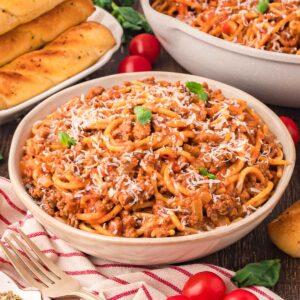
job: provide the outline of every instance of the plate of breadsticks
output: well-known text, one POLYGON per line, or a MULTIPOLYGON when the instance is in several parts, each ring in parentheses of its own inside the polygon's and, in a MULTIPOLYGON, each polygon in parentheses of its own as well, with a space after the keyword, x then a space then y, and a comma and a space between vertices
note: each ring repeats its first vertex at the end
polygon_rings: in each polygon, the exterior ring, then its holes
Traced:
POLYGON ((0 0, 0 124, 10 121, 14 117, 47 97, 87 76, 107 63, 121 45, 123 30, 115 18, 103 9, 94 6, 91 0, 42 0, 38 1, 32 0, 26 1, 16 0, 12 1, 0 0))

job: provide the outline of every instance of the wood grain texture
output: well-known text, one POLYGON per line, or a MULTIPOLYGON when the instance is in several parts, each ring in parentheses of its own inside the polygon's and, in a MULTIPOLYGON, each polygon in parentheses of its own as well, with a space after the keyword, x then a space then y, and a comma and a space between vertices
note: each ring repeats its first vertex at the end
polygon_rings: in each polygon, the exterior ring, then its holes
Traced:
MULTIPOLYGON (((297 161, 294 174, 288 188, 277 207, 267 220, 259 226, 246 237, 229 247, 209 256, 189 263, 200 262, 215 264, 232 270, 236 270, 248 263, 267 259, 280 258, 282 262, 282 269, 280 281, 274 289, 275 292, 285 299, 292 300, 300 300, 300 259, 293 259, 284 254, 271 243, 266 232, 266 224, 295 201, 300 198, 300 186, 299 182, 300 174, 300 162, 297 161)), ((0 176, 8 177, 7 164, 9 148, 13 133, 19 121, 13 121, 8 124, 0 126, 0 151, 4 156, 4 161, 0 163, 0 176)), ((118 62, 126 55, 125 51, 121 49, 106 66, 89 76, 86 80, 116 73, 118 62)), ((164 53, 153 69, 157 70, 180 72, 185 72, 168 54, 164 53)), ((300 128, 300 109, 290 109, 270 106, 278 115, 285 115, 294 119, 300 128)), ((300 144, 297 149, 297 154, 300 158, 300 144)))

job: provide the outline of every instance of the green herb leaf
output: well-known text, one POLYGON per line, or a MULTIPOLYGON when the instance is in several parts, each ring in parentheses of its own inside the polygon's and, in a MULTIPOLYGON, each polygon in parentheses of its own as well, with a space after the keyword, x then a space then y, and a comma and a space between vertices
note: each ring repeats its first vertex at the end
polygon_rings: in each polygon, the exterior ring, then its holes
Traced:
POLYGON ((203 168, 198 168, 199 172, 204 176, 209 178, 210 179, 216 179, 217 177, 217 176, 211 173, 209 173, 207 169, 203 168))
POLYGON ((137 106, 135 107, 134 108, 134 113, 138 121, 143 125, 144 125, 150 121, 152 117, 152 113, 146 107, 142 106, 137 106))
POLYGON ((125 42, 131 40, 134 36, 140 33, 146 32, 147 33, 152 33, 151 27, 149 25, 144 16, 139 13, 133 8, 130 6, 134 5, 135 0, 115 0, 115 3, 111 0, 93 0, 94 4, 103 8, 109 11, 118 21, 124 30, 124 34, 121 41, 125 42))
POLYGON ((110 10, 111 9, 112 1, 113 0, 93 0, 94 4, 107 10, 110 10))
POLYGON ((256 263, 252 263, 247 265, 243 268, 236 272, 235 276, 231 278, 231 281, 235 283, 239 287, 243 287, 255 285, 263 286, 268 287, 274 287, 279 279, 281 264, 279 259, 272 260, 266 260, 256 263))
POLYGON ((59 141, 63 146, 70 147, 77 144, 77 141, 73 138, 69 136, 70 135, 64 132, 59 132, 59 136, 58 134, 59 141))
POLYGON ((268 10, 269 4, 269 0, 260 0, 258 4, 256 6, 256 10, 261 13, 263 14, 268 10))
POLYGON ((200 99, 206 102, 208 99, 208 94, 204 91, 203 86, 199 83, 191 81, 187 81, 189 82, 186 82, 186 86, 189 90, 190 91, 198 95, 199 99, 200 99))
POLYGON ((149 25, 144 16, 139 13, 134 9, 132 7, 126 6, 119 6, 113 2, 112 3, 112 15, 116 18, 123 28, 124 30, 124 41, 128 41, 129 40, 134 36, 140 33, 146 32, 147 33, 152 33, 151 27, 149 25))
POLYGON ((0 160, 1 162, 4 158, 2 154, 0 152, 0 160))
POLYGON ((130 6, 134 5, 135 1, 136 0, 121 0, 119 1, 121 6, 130 6))
MULTIPOLYGON (((93 0, 94 4, 107 10, 111 10, 112 6, 112 0, 93 0)), ((117 5, 122 6, 130 6, 134 5, 135 0, 116 0, 117 5)))

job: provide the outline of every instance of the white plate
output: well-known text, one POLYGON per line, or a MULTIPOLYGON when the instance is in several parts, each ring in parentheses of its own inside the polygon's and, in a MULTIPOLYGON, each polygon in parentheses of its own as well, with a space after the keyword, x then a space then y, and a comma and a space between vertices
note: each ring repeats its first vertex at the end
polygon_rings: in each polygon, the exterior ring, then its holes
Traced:
POLYGON ((110 29, 116 41, 116 45, 111 49, 103 56, 93 65, 59 84, 36 96, 16 106, 4 110, 0 110, 0 125, 5 123, 11 121, 13 117, 19 114, 24 112, 24 110, 31 108, 35 104, 43 100, 51 95, 68 86, 69 86, 99 69, 107 63, 115 52, 120 48, 123 32, 122 28, 116 19, 110 14, 103 9, 97 7, 95 12, 91 16, 88 20, 98 22, 104 25, 110 29))

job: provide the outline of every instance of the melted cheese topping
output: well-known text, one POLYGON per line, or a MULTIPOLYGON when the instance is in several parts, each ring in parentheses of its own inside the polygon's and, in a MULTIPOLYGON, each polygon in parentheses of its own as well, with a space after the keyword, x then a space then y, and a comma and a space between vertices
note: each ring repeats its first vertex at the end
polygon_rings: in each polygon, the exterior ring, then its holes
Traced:
POLYGON ((202 31, 223 39, 236 43, 252 47, 270 51, 294 54, 300 54, 300 0, 277 0, 269 2, 266 12, 262 13, 257 10, 258 0, 194 0, 157 0, 153 2, 153 6, 156 10, 174 17, 202 31))
POLYGON ((187 89, 184 82, 176 82, 156 81, 153 77, 140 81, 128 82, 110 89, 96 88, 87 95, 76 97, 63 105, 45 119, 36 123, 33 128, 31 137, 26 143, 21 164, 24 183, 28 191, 48 213, 76 227, 97 233, 130 237, 145 236, 153 237, 188 234, 227 224, 252 212, 254 207, 265 201, 262 197, 270 187, 267 196, 279 179, 278 170, 281 166, 271 164, 270 159, 278 159, 282 154, 281 147, 263 122, 243 100, 225 97, 220 90, 211 90, 205 82, 203 87, 209 98, 207 102, 202 101, 198 96, 187 89), (138 121, 133 111, 135 106, 143 106, 152 112, 152 118, 144 125, 138 121), (58 137, 62 131, 77 142, 71 146, 62 145, 58 137))

